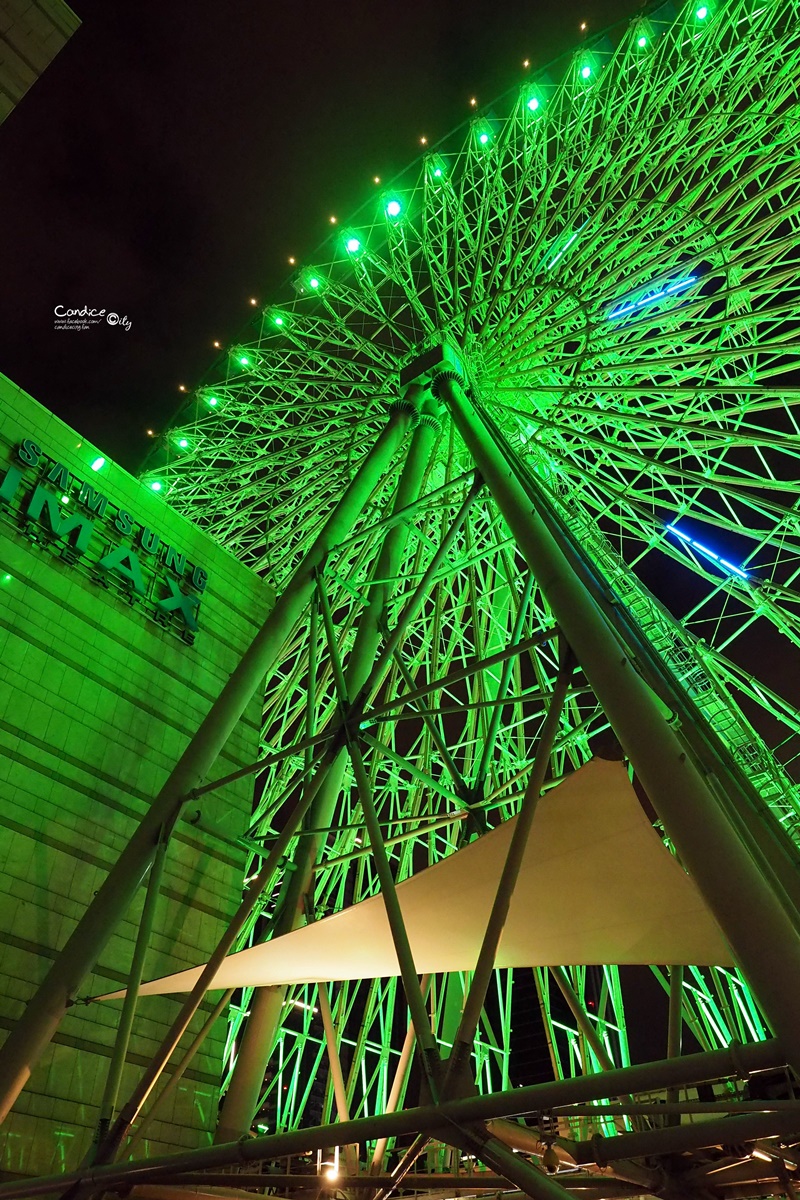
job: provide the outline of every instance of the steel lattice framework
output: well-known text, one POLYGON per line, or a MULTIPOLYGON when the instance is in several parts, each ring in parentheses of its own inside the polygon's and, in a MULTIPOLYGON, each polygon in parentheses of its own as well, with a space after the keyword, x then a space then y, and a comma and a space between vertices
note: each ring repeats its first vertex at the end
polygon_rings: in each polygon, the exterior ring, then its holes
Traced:
MULTIPOLYGON (((164 461, 147 476, 173 505, 283 591, 379 436, 406 380, 420 377, 445 344, 490 433, 652 688, 667 703, 690 756, 736 787, 754 822, 796 856, 800 795, 794 779, 800 722, 795 678, 784 667, 800 641, 798 469, 800 206, 798 5, 792 0, 711 0, 701 7, 656 7, 549 67, 426 154, 297 273, 284 300, 264 310, 227 358, 222 378, 201 387, 166 439, 164 461)), ((450 415, 426 391, 419 422, 317 573, 315 596, 285 642, 279 667, 268 679, 250 874, 256 875, 275 835, 301 803, 342 715, 359 699, 357 756, 328 756, 325 777, 238 944, 274 935, 374 894, 382 885, 365 829, 364 788, 371 793, 388 863, 399 881, 517 811, 560 679, 557 625, 548 599, 450 415)), ((408 1004, 399 981, 382 979, 236 997, 228 1050, 234 1093, 243 1070, 246 1122, 224 1110, 230 1129, 282 1130, 385 1112, 402 1105, 408 1082, 408 1004)), ((621 972, 611 965, 537 971, 512 992, 512 972, 497 972, 473 1042, 473 1065, 479 1090, 490 1093, 531 1079, 531 1063, 516 1040, 543 1017, 542 1048, 556 1079, 630 1064, 621 972)), ((683 987, 682 1020, 703 1050, 766 1037, 765 1021, 743 976, 730 970, 651 968, 667 992, 683 987)), ((547 763, 545 787, 579 767, 609 740, 609 718, 580 664, 570 672, 547 763)), ((427 1002, 442 1053, 452 1043, 468 980, 434 977, 427 1002)), ((378 1138, 369 1153, 379 1167, 388 1147, 378 1138)), ((622 1127, 607 1116, 590 1123, 606 1133, 622 1127)))

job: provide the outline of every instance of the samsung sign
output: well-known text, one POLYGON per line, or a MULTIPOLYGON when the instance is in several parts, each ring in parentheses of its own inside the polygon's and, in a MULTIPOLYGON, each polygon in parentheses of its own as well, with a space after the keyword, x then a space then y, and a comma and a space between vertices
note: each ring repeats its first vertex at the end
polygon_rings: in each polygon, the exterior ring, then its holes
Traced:
POLYGON ((24 439, 16 449, 16 462, 8 467, 0 485, 0 503, 17 513, 23 529, 32 540, 49 542, 66 561, 87 563, 96 582, 113 585, 132 602, 139 600, 162 625, 175 625, 177 632, 191 644, 198 629, 199 601, 209 579, 202 567, 190 563, 176 547, 163 543, 158 531, 137 523, 128 511, 110 505, 106 497, 90 483, 75 477, 61 462, 48 458, 32 439, 24 439))

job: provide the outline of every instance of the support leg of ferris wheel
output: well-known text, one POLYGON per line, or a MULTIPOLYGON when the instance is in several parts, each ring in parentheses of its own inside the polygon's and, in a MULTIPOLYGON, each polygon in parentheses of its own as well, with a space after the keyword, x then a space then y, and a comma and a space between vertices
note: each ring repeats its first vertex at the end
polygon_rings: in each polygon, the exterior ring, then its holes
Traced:
POLYGON ((550 606, 553 616, 573 650, 622 745, 680 855, 729 942, 792 1066, 800 1069, 800 941, 794 923, 754 861, 749 850, 692 763, 662 711, 654 693, 637 672, 612 629, 579 580, 552 531, 544 523, 511 466, 512 453, 504 454, 501 435, 492 435, 474 403, 465 395, 459 374, 445 365, 435 376, 434 387, 442 399, 550 606))
MULTIPOLYGON (((223 1143, 246 1134, 257 1110, 267 1064, 281 1018, 285 987, 263 987, 254 991, 250 1006, 250 1013, 214 1140, 223 1143)), ((403 560, 410 527, 404 521, 389 526, 378 555, 366 606, 361 616, 346 671, 346 684, 349 697, 357 696, 368 679, 381 643, 381 633, 388 603, 403 560)), ((393 512, 401 511, 418 499, 439 433, 434 404, 429 401, 413 433, 394 499, 393 512)), ((313 869, 319 850, 319 837, 314 835, 300 839, 294 856, 292 876, 281 911, 277 916, 272 936, 289 932, 302 922, 313 869)), ((308 829, 328 829, 338 800, 348 752, 344 748, 330 767, 306 821, 308 829)), ((416 403, 420 400, 423 389, 416 387, 405 394, 416 403)))
POLYGON ((283 645, 308 604, 314 588, 315 574, 332 548, 350 533, 352 526, 394 456, 415 416, 415 389, 408 389, 410 395, 392 409, 389 420, 304 558, 183 753, 179 761, 84 914, 0 1051, 0 1122, 5 1118, 101 951, 128 908, 155 853, 163 826, 169 830, 195 787, 205 778, 253 695, 273 667, 283 645))
MULTIPOLYGON (((366 681, 358 694, 348 706, 345 719, 355 727, 383 680, 390 665, 398 661, 397 654, 407 629, 427 599, 434 582, 440 573, 468 517, 473 504, 483 489, 482 480, 473 474, 469 488, 418 583, 411 591, 393 629, 383 631, 384 644, 373 665, 366 681)), ((405 1068, 398 1067, 398 1087, 402 1088, 405 1068)), ((552 636, 552 630, 547 630, 545 634, 537 635, 536 641, 547 640, 552 636)), ((313 607, 311 618, 313 623, 316 611, 313 607)), ((320 777, 327 766, 327 762, 324 767, 320 767, 320 777)), ((427 689, 423 688, 420 695, 427 695, 427 689)), ((412 1024, 411 1030, 412 1038, 414 1032, 412 1024)), ((385 1111, 393 1111, 391 1106, 385 1111)))

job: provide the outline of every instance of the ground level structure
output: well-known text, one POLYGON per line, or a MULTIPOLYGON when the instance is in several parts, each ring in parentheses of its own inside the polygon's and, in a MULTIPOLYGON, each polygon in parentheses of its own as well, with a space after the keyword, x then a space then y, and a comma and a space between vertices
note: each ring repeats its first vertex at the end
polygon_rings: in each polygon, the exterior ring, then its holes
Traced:
MULTIPOLYGON (((270 594, 263 582, 166 505, 161 497, 101 455, 86 441, 4 377, 0 379, 0 891, 0 1029, 6 1036, 94 894, 269 607, 270 594)), ((114 1049, 121 1004, 85 1006, 77 1003, 69 1012, 0 1132, 5 1177, 80 1164, 95 1132, 114 1049)), ((190 966, 210 952, 241 894, 245 852, 236 837, 247 828, 253 784, 246 779, 223 787, 203 805, 184 810, 166 849, 145 970, 152 975, 181 960, 190 966)), ((226 1026, 219 1021, 150 1132, 153 1148, 201 1146, 215 1126, 226 1026)), ((85 982, 85 996, 127 983, 146 892, 143 886, 85 982)), ((119 1085, 126 1095, 173 1018, 176 1002, 158 1000, 135 1018, 119 1085)), ((257 756, 261 713, 255 699, 229 740, 220 761, 226 775, 257 756)), ((208 1020, 211 1001, 197 1014, 193 1030, 208 1020)))

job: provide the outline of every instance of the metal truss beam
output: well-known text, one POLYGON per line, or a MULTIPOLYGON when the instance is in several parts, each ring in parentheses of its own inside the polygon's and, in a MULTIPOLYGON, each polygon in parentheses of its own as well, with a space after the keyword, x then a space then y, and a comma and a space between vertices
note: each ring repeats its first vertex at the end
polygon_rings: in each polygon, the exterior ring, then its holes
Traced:
MULTIPOLYGON (((372 1139, 424 1132, 449 1141, 453 1126, 496 1118, 533 1114, 574 1103, 605 1099, 611 1096, 653 1091, 675 1085, 685 1086, 724 1078, 745 1077, 750 1073, 784 1066, 787 1058, 776 1039, 666 1060, 656 1061, 593 1075, 565 1079, 396 1112, 357 1119, 349 1122, 295 1130, 126 1164, 112 1164, 63 1174, 0 1184, 0 1200, 43 1195, 75 1184, 101 1190, 117 1184, 133 1184, 190 1171, 263 1161, 330 1147, 333 1135, 344 1145, 372 1139)), ((785 1114, 775 1114, 775 1124, 786 1121, 785 1114)))

